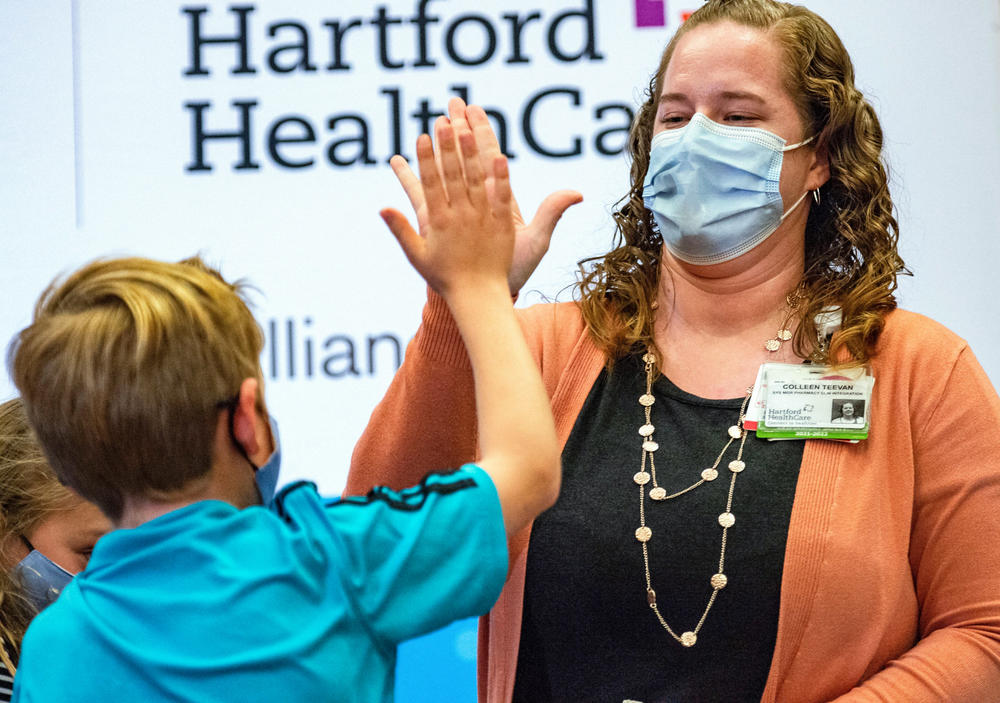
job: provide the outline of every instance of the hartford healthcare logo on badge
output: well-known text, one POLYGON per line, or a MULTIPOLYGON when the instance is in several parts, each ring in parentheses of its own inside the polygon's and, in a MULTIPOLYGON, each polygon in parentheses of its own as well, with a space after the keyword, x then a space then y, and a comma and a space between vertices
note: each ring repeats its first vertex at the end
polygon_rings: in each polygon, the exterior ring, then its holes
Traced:
MULTIPOLYGON (((584 67, 604 61, 594 0, 541 4, 537 8, 469 12, 469 4, 436 0, 416 0, 410 4, 377 5, 363 14, 301 18, 266 16, 265 9, 274 12, 279 4, 233 4, 222 10, 193 5, 180 8, 186 47, 182 74, 193 96, 182 104, 190 126, 190 151, 183 170, 189 174, 209 174, 223 170, 239 173, 373 167, 397 153, 405 154, 418 134, 431 131, 434 120, 445 112, 448 95, 422 96, 407 82, 438 71, 447 76, 449 91, 473 103, 470 87, 501 71, 501 80, 518 88, 516 103, 485 105, 503 149, 512 160, 519 157, 512 145, 522 144, 533 157, 564 159, 594 155, 608 157, 622 153, 633 114, 630 104, 618 102, 587 103, 584 67), (302 94, 317 94, 316 76, 323 76, 324 112, 316 114, 315 102, 291 105, 288 90, 273 91, 274 79, 302 82, 302 94), (365 95, 337 89, 337 79, 360 73, 372 76, 365 95), (584 118, 585 128, 553 136, 551 126, 569 111, 584 118), (525 71, 538 61, 546 61, 546 71, 525 71), (268 87, 256 95, 253 87, 266 78, 268 87), (225 100, 217 97, 221 89, 230 91, 225 100)), ((327 3, 323 8, 344 8, 344 3, 327 3)))

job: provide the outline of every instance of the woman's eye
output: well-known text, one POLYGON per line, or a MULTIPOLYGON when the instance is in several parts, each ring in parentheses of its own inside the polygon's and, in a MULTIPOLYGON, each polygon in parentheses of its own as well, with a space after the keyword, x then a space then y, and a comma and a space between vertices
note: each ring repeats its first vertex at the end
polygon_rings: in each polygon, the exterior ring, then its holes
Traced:
POLYGON ((733 122, 742 122, 751 121, 755 119, 754 117, 749 115, 743 114, 733 114, 727 115, 726 120, 733 122))
POLYGON ((669 126, 676 126, 682 124, 686 121, 686 117, 682 115, 666 115, 660 119, 661 124, 669 126))

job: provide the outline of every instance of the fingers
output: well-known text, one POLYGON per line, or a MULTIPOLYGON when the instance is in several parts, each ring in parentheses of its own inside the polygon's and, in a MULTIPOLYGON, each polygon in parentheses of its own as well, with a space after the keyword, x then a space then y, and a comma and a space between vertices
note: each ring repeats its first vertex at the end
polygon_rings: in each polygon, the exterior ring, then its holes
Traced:
POLYGON ((471 128, 468 123, 466 116, 466 111, 467 107, 464 101, 458 97, 452 97, 448 103, 448 116, 449 120, 456 132, 456 137, 460 138, 460 134, 467 129, 471 131, 471 128))
MULTIPOLYGON (((460 137, 461 133, 469 129, 465 116, 466 105, 462 99, 458 97, 453 97, 448 104, 448 116, 446 121, 452 126, 456 149, 459 149, 458 141, 460 137)), ((435 138, 435 143, 439 146, 435 153, 436 162, 439 170, 443 175, 442 153, 440 149, 442 143, 439 139, 435 138)), ((459 168, 464 175, 465 165, 464 161, 459 161, 459 168)), ((435 122, 435 132, 436 134, 438 124, 445 118, 441 117, 435 122)))
POLYGON ((470 203, 476 208, 481 210, 488 207, 487 194, 484 175, 479 158, 478 150, 474 137, 470 131, 466 130, 459 135, 459 141, 462 154, 462 159, 465 166, 465 174, 466 190, 470 203))
POLYGON ((501 153, 499 145, 488 117, 484 110, 476 104, 466 107, 465 114, 467 121, 475 136, 482 158, 492 166, 494 157, 501 153))
POLYGON ((396 155, 390 161, 390 165, 415 211, 422 231, 428 222, 425 218, 429 215, 438 221, 452 209, 448 206, 467 202, 478 210, 487 211, 499 194, 494 192, 496 161, 500 158, 504 177, 502 200, 504 209, 516 208, 509 190, 506 160, 502 155, 486 114, 480 107, 467 108, 462 98, 453 98, 448 105, 449 117, 439 117, 434 124, 434 141, 427 135, 421 135, 417 141, 418 177, 403 157, 396 155), (466 118, 467 112, 476 126, 474 131, 466 118))
POLYGON ((378 213, 399 243, 410 263, 419 271, 421 267, 425 245, 423 238, 414 230, 404 215, 397 210, 390 208, 385 208, 378 213))
POLYGON ((540 205, 530 226, 550 237, 559 219, 569 207, 582 201, 583 197, 579 192, 568 190, 561 190, 547 196, 540 205))
POLYGON ((448 106, 449 119, 454 122, 457 119, 464 119, 467 106, 463 99, 457 96, 455 96, 449 99, 448 106))
POLYGON ((401 185, 414 211, 419 212, 425 203, 424 196, 420 180, 410 167, 405 158, 397 154, 390 159, 390 165, 394 174, 401 185))
POLYGON ((454 202, 461 197, 464 190, 464 180, 455 132, 448 119, 441 117, 435 122, 435 140, 444 187, 450 202, 454 202))
MULTIPOLYGON (((461 150, 460 143, 463 134, 471 131, 465 115, 466 107, 465 101, 458 97, 454 97, 448 101, 448 118, 453 128, 456 142, 461 150)), ((464 176, 467 168, 467 160, 463 158, 459 164, 464 176)))
POLYGON ((494 217, 502 221, 510 219, 513 198, 510 186, 508 163, 506 157, 499 155, 494 158, 491 167, 494 183, 492 207, 494 217))
POLYGON ((481 107, 473 105, 466 108, 466 113, 468 124, 472 131, 479 150, 482 170, 492 177, 493 171, 493 165, 496 157, 501 155, 500 147, 486 113, 481 107))
MULTIPOLYGON (((493 187, 492 172, 495 159, 503 154, 488 116, 482 107, 475 105, 469 105, 464 112, 468 123, 474 134, 479 151, 482 167, 487 176, 487 188, 489 192, 493 187)), ((516 221, 521 222, 522 218, 516 201, 512 200, 511 208, 516 221)))
POLYGON ((432 213, 439 211, 447 202, 447 195, 435 161, 434 153, 431 138, 425 134, 418 137, 416 148, 420 175, 420 181, 426 203, 432 213))
POLYGON ((449 201, 454 206, 469 204, 476 209, 485 211, 489 206, 484 174, 475 138, 468 128, 459 129, 442 117, 435 125, 437 148, 440 166, 449 201))

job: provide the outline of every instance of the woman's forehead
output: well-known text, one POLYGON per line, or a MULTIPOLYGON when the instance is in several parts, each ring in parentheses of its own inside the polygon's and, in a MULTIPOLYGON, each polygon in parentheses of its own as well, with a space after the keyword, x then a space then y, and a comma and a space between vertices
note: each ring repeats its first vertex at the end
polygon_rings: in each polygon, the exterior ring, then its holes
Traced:
POLYGON ((694 90, 720 92, 773 93, 777 91, 784 92, 783 75, 783 52, 780 44, 771 33, 747 26, 725 21, 698 26, 684 34, 678 42, 664 73, 661 94, 687 93, 694 90))

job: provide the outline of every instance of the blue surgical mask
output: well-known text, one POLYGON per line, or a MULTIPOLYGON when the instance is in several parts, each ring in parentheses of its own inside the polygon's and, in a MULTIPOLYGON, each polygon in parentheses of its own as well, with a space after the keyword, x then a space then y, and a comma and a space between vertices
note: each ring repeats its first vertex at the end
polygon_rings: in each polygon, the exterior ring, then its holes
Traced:
POLYGON ((62 590, 72 581, 73 575, 58 565, 36 549, 32 549, 15 567, 15 573, 22 583, 26 596, 39 612, 56 600, 62 590))
POLYGON ((274 417, 269 415, 270 429, 274 445, 274 450, 266 462, 259 467, 255 467, 255 479, 261 498, 262 505, 268 506, 274 498, 279 477, 281 458, 281 447, 277 423, 274 417))
POLYGON ((651 141, 650 161, 643 187, 644 204, 651 212, 667 248, 674 257, 691 264, 704 265, 720 263, 737 258, 763 242, 804 199, 808 190, 785 212, 779 188, 783 153, 808 143, 812 138, 786 147, 784 139, 763 129, 722 125, 697 112, 686 126, 658 133, 651 141))
POLYGON ((236 437, 234 425, 234 415, 237 399, 233 399, 219 403, 220 407, 228 407, 229 412, 228 427, 231 441, 253 470, 256 485, 262 505, 267 506, 273 501, 279 476, 281 459, 280 441, 277 422, 273 416, 268 415, 270 431, 274 447, 273 452, 264 464, 257 466, 250 458, 236 437))

